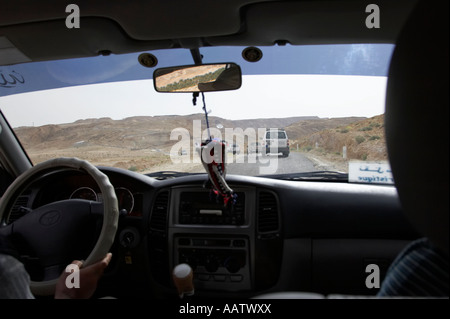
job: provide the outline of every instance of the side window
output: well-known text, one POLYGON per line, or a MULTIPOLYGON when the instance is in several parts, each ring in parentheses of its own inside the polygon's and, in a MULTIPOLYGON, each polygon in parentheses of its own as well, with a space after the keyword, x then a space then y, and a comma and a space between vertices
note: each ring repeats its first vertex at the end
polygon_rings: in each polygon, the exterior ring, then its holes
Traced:
POLYGON ((0 197, 3 196, 4 193, 8 187, 13 181, 14 180, 10 174, 0 165, 0 197))

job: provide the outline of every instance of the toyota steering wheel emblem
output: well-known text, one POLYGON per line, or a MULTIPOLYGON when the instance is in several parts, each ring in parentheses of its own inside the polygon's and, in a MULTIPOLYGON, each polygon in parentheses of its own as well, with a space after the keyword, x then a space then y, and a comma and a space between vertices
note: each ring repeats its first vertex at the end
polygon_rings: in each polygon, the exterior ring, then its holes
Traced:
POLYGON ((51 226, 59 222, 60 218, 60 212, 55 210, 54 211, 50 211, 42 215, 39 220, 39 223, 44 226, 51 226))

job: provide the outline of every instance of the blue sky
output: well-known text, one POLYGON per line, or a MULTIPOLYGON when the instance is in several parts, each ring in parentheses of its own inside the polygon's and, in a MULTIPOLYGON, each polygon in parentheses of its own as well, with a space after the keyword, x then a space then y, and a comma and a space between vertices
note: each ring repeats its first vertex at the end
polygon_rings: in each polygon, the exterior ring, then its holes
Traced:
MULTIPOLYGON (((234 62, 240 65, 244 75, 261 74, 314 74, 347 75, 386 76, 393 46, 380 44, 354 44, 350 45, 282 46, 262 47, 263 57, 258 63, 247 62, 241 57, 242 47, 215 48, 202 48, 200 52, 204 55, 203 63, 226 62, 234 62)), ((131 54, 103 56, 88 58, 32 63, 0 67, 0 96, 53 88, 96 83, 123 81, 145 79, 152 79, 154 68, 143 68, 137 61, 138 53, 131 54), (1 82, 12 81, 11 74, 19 74, 25 81, 13 87, 5 88, 1 82)), ((158 59, 158 67, 193 64, 189 50, 181 49, 179 50, 160 50, 152 52, 158 59)))
MULTIPOLYGON (((369 117, 383 113, 386 78, 393 45, 374 44, 366 45, 344 45, 261 47, 264 57, 257 63, 245 62, 241 56, 242 48, 203 48, 204 63, 223 62, 235 62, 241 66, 244 75, 243 86, 239 90, 206 94, 208 107, 212 109, 212 115, 233 119, 302 116, 310 115, 324 117, 363 116, 369 117)), ((0 67, 0 107, 14 127, 22 126, 64 123, 86 118, 110 117, 116 119, 134 116, 141 116, 201 113, 201 106, 193 107, 191 94, 179 94, 155 93, 151 79, 154 69, 142 67, 137 61, 138 53, 122 55, 33 63, 0 67), (90 87, 84 84, 97 84, 90 87), (46 91, 51 88, 60 88, 46 91)), ((152 52, 159 60, 157 67, 192 64, 189 50, 161 50, 152 52)))

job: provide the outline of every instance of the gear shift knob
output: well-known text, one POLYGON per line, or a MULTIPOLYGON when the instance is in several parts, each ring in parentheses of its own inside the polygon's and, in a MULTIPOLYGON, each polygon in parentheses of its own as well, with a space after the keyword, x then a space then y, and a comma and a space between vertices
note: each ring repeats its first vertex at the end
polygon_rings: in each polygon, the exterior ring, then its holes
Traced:
POLYGON ((172 275, 174 283, 178 291, 180 298, 184 298, 184 295, 188 296, 192 296, 194 294, 193 275, 193 270, 188 264, 184 263, 176 266, 173 270, 172 275))

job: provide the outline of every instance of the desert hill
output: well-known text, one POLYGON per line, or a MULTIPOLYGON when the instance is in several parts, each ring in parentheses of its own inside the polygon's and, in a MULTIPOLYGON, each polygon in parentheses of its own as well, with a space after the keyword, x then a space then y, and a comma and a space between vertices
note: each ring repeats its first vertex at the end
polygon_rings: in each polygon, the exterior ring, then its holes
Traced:
MULTIPOLYGON (((166 148, 172 146, 175 142, 170 140, 170 133, 177 128, 187 129, 192 136, 193 132, 193 120, 200 121, 202 130, 206 129, 204 115, 200 113, 184 116, 153 116, 132 117, 120 120, 113 120, 109 118, 89 119, 81 120, 71 123, 52 125, 46 125, 38 127, 22 127, 15 129, 16 133, 26 148, 58 148, 77 147, 90 145, 136 149, 166 148)), ((230 120, 209 116, 210 127, 215 127, 219 124, 226 128, 260 128, 285 127, 288 132, 290 138, 298 139, 302 136, 327 128, 354 122, 357 118, 327 119, 321 119, 317 117, 299 117, 268 119, 230 120)))
POLYGON ((387 160, 387 151, 385 142, 384 121, 384 115, 379 115, 374 117, 361 120, 332 128, 327 129, 301 137, 296 141, 302 150, 325 154, 329 156, 336 155, 342 159, 343 147, 347 147, 347 159, 364 160, 378 161, 387 160))
POLYGON ((367 119, 362 117, 344 117, 342 118, 317 118, 313 119, 297 121, 284 128, 286 131, 290 139, 298 140, 310 134, 314 133, 328 129, 332 129, 337 127, 346 126, 352 123, 367 119))
MULTIPOLYGON (((153 167, 158 167, 165 163, 170 162, 169 152, 171 148, 179 140, 170 140, 171 132, 177 128, 181 128, 184 135, 193 136, 194 122, 204 130, 206 129, 204 117, 202 113, 183 116, 150 116, 132 117, 119 120, 114 120, 109 118, 85 119, 70 123, 32 127, 16 127, 15 131, 34 163, 40 162, 53 157, 70 156, 78 156, 86 159, 97 165, 115 166, 142 171, 147 171, 153 167)), ((346 145, 348 157, 363 159, 380 159, 386 156, 384 141, 383 116, 368 119, 356 117, 336 118, 300 117, 269 119, 253 119, 233 121, 213 116, 209 116, 210 126, 215 128, 219 123, 225 128, 256 128, 284 127, 289 135, 292 147, 304 152, 331 154, 335 156, 341 155, 342 147, 346 145)))

